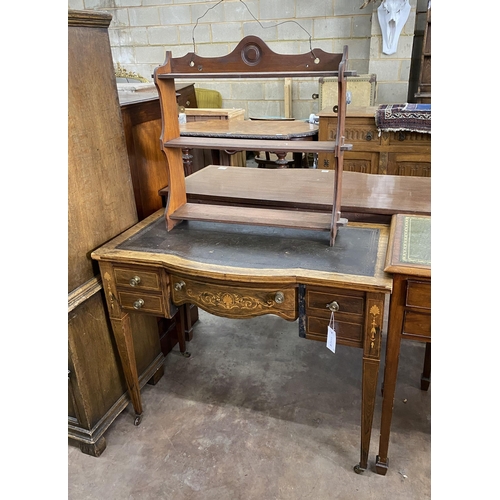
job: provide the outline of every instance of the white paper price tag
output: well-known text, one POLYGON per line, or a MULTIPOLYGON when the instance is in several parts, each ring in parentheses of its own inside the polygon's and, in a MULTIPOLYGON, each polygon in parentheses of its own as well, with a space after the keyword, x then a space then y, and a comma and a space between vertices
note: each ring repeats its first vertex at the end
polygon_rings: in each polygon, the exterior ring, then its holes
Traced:
POLYGON ((334 354, 335 353, 336 343, 336 332, 334 328, 334 313, 332 312, 330 320, 327 331, 327 348, 331 350, 334 354))

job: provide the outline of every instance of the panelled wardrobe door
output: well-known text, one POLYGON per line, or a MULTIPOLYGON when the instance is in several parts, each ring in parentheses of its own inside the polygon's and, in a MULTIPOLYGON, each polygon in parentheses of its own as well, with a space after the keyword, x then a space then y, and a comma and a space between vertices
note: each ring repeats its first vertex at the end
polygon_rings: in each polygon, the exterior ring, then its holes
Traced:
MULTIPOLYGON (((108 32, 111 15, 94 11, 68 11, 68 289, 68 435, 72 443, 76 442, 83 452, 96 456, 100 455, 106 447, 104 432, 129 402, 127 390, 106 309, 101 278, 97 267, 90 257, 90 252, 133 225, 138 221, 117 91, 108 32)), ((143 315, 132 315, 134 343, 141 383, 157 380, 162 375, 164 357, 161 351, 156 318, 143 315)))

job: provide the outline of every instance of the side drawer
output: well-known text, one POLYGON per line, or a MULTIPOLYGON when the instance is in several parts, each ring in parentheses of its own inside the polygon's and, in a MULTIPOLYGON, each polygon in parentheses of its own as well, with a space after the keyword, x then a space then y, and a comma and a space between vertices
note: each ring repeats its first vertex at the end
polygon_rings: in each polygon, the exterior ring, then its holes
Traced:
POLYGON ((406 298, 406 306, 409 307, 422 308, 431 311, 431 283, 427 281, 421 281, 413 280, 409 279, 407 283, 406 298))
POLYGON ((330 318, 331 311, 328 309, 327 305, 334 301, 338 303, 339 309, 335 314, 335 318, 347 315, 352 316, 357 316, 361 322, 364 311, 364 292, 352 291, 348 291, 341 289, 329 289, 325 291, 307 288, 306 293, 306 313, 326 318, 330 318))
POLYGON ((118 287, 124 287, 138 290, 157 291, 161 291, 161 271, 153 268, 115 267, 114 269, 115 279, 118 287))
POLYGON ((334 313, 335 323, 335 328, 338 342, 344 344, 362 347, 364 322, 365 293, 358 291, 351 291, 340 289, 332 289, 324 290, 311 288, 307 288, 305 296, 306 332, 306 338, 326 342, 328 325, 331 317, 331 312, 327 305, 335 301, 338 305, 339 309, 334 313))
POLYGON ((403 330, 403 337, 406 335, 410 335, 422 337, 431 338, 431 314, 426 312, 405 311, 404 315, 403 330))
POLYGON ((295 286, 276 287, 270 286, 259 286, 253 287, 233 285, 214 281, 202 281, 176 275, 171 275, 171 296, 174 304, 192 303, 207 311, 216 315, 232 318, 247 318, 267 314, 275 314, 285 319, 294 320, 298 317, 297 294, 295 286))
POLYGON ((118 290, 118 299, 123 309, 133 311, 148 313, 160 316, 166 316, 167 308, 164 300, 163 295, 152 294, 139 291, 126 292, 124 291, 118 290))
MULTIPOLYGON (((341 344, 350 345, 358 347, 362 347, 363 333, 363 325, 358 323, 353 323, 346 321, 338 320, 335 313, 335 328, 337 343, 341 344)), ((306 339, 315 340, 326 342, 327 338, 327 331, 329 323, 329 319, 319 318, 312 316, 307 316, 307 322, 306 339)))

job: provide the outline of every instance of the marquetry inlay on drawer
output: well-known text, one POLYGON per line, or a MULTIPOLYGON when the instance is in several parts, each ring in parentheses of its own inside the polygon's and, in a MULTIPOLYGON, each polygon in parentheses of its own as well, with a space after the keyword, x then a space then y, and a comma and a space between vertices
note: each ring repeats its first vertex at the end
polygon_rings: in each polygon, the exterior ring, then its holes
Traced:
POLYGON ((365 297, 364 292, 335 289, 321 290, 307 289, 305 299, 305 312, 307 319, 306 338, 315 340, 326 341, 328 327, 332 311, 334 309, 335 328, 338 342, 361 347, 363 340, 365 297))
POLYGON ((406 304, 407 307, 412 307, 426 309, 430 311, 431 307, 431 283, 426 281, 419 281, 410 279, 407 283, 406 304))
POLYGON ((216 315, 232 318, 247 318, 267 314, 274 314, 289 320, 295 320, 298 314, 297 309, 297 299, 296 288, 292 286, 283 287, 275 286, 242 287, 223 283, 199 281, 184 277, 171 275, 171 296, 174 304, 192 303, 207 311, 216 315))
POLYGON ((122 287, 139 290, 159 291, 161 288, 161 271, 153 268, 125 268, 115 267, 114 272, 117 286, 122 287))

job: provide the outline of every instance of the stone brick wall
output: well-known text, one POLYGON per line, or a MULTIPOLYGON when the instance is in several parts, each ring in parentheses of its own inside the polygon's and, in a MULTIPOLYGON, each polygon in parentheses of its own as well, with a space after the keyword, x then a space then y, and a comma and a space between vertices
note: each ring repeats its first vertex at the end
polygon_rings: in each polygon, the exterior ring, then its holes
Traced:
MULTIPOLYGON (((276 53, 304 53, 310 50, 309 33, 312 46, 331 52, 341 52, 344 45, 349 46, 349 67, 361 74, 374 73, 377 77, 377 89, 376 104, 407 102, 408 84, 416 19, 417 4, 426 4, 428 0, 410 0, 411 13, 400 37, 397 53, 389 56, 382 54, 381 32, 376 11, 381 2, 377 1, 360 10, 363 0, 243 0, 206 1, 202 0, 68 0, 68 8, 82 10, 98 10, 109 12, 113 17, 109 32, 114 62, 127 70, 138 74, 150 80, 155 67, 163 63, 166 50, 171 50, 174 56, 181 56, 194 50, 201 56, 220 56, 229 53, 243 37, 250 34, 260 36, 276 53)), ((224 107, 244 107, 247 116, 284 116, 284 81, 269 79, 256 86, 254 81, 230 80, 213 82, 192 80, 200 87, 217 89, 222 93, 224 107)), ((307 118, 309 114, 319 112, 319 101, 311 96, 319 93, 318 79, 293 79, 292 84, 292 115, 297 118, 307 118)))

